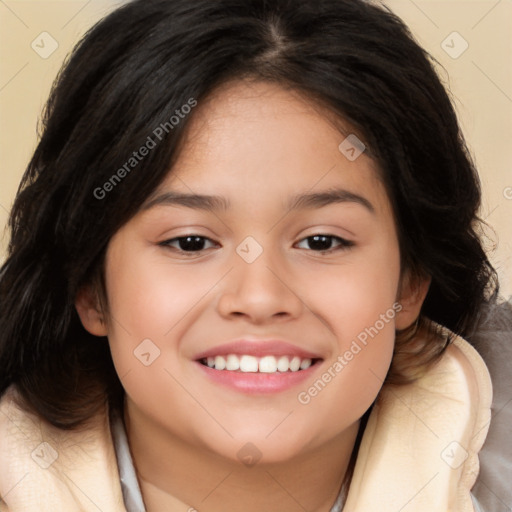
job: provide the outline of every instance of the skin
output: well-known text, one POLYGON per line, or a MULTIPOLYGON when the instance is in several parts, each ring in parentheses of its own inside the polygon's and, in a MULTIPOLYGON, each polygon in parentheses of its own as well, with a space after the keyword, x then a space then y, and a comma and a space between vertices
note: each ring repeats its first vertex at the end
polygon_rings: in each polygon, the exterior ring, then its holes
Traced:
POLYGON ((360 419, 376 397, 390 365, 396 328, 403 328, 415 322, 428 288, 428 282, 400 286, 400 258, 396 228, 390 203, 374 162, 365 153, 351 162, 337 148, 351 129, 344 136, 324 112, 303 97, 272 84, 236 82, 223 87, 208 102, 198 105, 178 160, 157 192, 173 191, 224 196, 231 204, 230 209, 211 212, 174 205, 159 205, 140 211, 111 238, 106 257, 106 285, 110 316, 103 315, 92 291, 84 288, 75 302, 84 326, 95 335, 108 335, 114 363, 127 395, 125 413, 128 438, 148 512, 185 511, 191 506, 202 512, 244 511, 329 511, 337 495, 355 441, 360 419), (248 395, 210 381, 194 361, 195 354, 245 335, 280 338, 321 355, 323 360, 305 383, 271 395, 248 395), (307 406, 296 398, 327 370, 365 328, 370 327, 398 300, 402 309, 307 406), (293 194, 326 191, 334 186, 364 197, 375 208, 373 212, 357 202, 337 202, 326 206, 289 211, 283 202, 293 194), (192 234, 206 237, 203 251, 182 254, 177 240, 167 247, 160 243, 192 234), (246 263, 235 250, 248 235, 254 238, 264 251, 253 263, 246 263), (146 367, 133 354, 144 339, 150 339, 161 353, 146 367), (256 466, 246 467, 236 454, 249 441, 262 455, 256 466), (319 252, 307 237, 320 234, 332 235, 323 246, 331 251, 319 252), (354 244, 345 248, 336 237, 348 240, 354 244))

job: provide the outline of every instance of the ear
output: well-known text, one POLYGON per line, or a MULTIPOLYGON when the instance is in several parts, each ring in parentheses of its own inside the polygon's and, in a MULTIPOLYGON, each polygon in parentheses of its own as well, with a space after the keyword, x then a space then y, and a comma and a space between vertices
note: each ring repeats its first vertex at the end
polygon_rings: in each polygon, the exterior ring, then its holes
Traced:
POLYGON ((90 333, 96 336, 107 336, 107 327, 99 302, 97 295, 90 285, 86 285, 78 291, 75 301, 75 306, 78 314, 85 329, 90 333))
POLYGON ((431 276, 411 278, 408 272, 401 281, 398 294, 397 301, 401 304, 402 308, 396 315, 395 326, 398 331, 406 328, 415 323, 420 313, 420 311, 430 286, 431 280, 431 276))

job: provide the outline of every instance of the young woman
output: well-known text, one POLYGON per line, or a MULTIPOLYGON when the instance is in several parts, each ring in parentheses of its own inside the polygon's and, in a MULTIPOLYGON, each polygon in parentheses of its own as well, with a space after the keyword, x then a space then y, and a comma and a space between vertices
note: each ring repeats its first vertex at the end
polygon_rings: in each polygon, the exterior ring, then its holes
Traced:
POLYGON ((25 174, 11 214, 9 255, 0 273, 0 431, 0 511, 38 510, 167 511, 317 511, 478 510, 478 499, 470 493, 478 472, 478 454, 489 427, 491 387, 486 365, 463 337, 470 332, 481 305, 497 297, 497 280, 478 236, 479 180, 464 143, 453 109, 428 57, 396 15, 363 0, 135 0, 113 12, 89 31, 64 67, 49 98, 42 137, 25 174))

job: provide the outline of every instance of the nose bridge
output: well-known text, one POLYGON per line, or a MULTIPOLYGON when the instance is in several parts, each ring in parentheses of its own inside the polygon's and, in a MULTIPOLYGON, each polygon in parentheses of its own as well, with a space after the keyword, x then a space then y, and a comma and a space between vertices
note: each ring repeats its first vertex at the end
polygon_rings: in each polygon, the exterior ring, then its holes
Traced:
POLYGON ((261 244, 253 236, 248 236, 237 246, 236 251, 239 260, 236 264, 237 268, 236 272, 237 276, 237 280, 240 286, 249 287, 255 293, 260 289, 267 293, 279 293, 284 284, 280 281, 284 278, 284 274, 278 280, 278 274, 283 274, 285 263, 280 261, 280 252, 278 247, 271 247, 268 241, 271 237, 267 237, 263 240, 260 235, 261 244))
POLYGON ((287 270, 287 264, 279 249, 267 248, 253 237, 248 236, 237 246, 233 258, 234 268, 230 273, 219 303, 220 312, 225 315, 234 314, 245 314, 254 319, 286 314, 295 316, 300 313, 301 302, 293 290, 293 285, 290 281, 290 274, 287 270))

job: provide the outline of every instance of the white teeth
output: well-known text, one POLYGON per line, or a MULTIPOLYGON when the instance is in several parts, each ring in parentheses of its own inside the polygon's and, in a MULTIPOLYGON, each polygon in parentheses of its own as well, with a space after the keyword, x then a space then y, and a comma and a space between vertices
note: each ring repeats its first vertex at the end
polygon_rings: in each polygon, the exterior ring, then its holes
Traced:
POLYGON ((301 359, 299 357, 295 356, 290 362, 290 366, 289 367, 292 372, 295 372, 299 370, 300 368, 301 363, 301 359))
POLYGON ((273 356, 266 356, 262 358, 261 358, 259 362, 259 372, 264 373, 275 373, 277 370, 277 362, 275 357, 273 356))
POLYGON ((311 359, 305 359, 301 361, 300 368, 302 370, 304 370, 310 367, 312 363, 311 359))
POLYGON ((257 372, 258 370, 258 360, 256 357, 248 355, 243 355, 240 359, 240 371, 243 372, 257 372))
POLYGON ((220 356, 216 356, 215 359, 215 368, 218 370, 224 370, 226 367, 226 361, 224 357, 220 356))
POLYGON ((288 357, 284 356, 281 356, 277 362, 277 370, 281 372, 287 372, 289 368, 289 361, 288 357))
POLYGON ((249 373, 275 373, 279 372, 283 373, 288 371, 295 372, 308 369, 312 364, 312 360, 307 358, 303 359, 297 356, 282 356, 278 357, 269 355, 259 358, 249 355, 245 355, 239 356, 234 354, 230 354, 225 357, 221 356, 209 357, 202 361, 209 367, 217 370, 238 371, 249 373))
POLYGON ((235 355, 231 354, 227 356, 227 360, 226 364, 225 369, 231 371, 235 371, 239 369, 240 367, 240 361, 238 357, 235 355))

